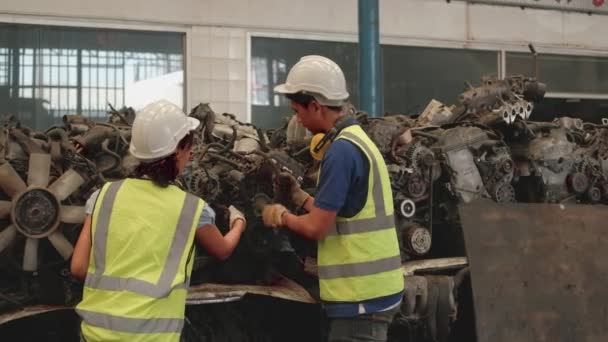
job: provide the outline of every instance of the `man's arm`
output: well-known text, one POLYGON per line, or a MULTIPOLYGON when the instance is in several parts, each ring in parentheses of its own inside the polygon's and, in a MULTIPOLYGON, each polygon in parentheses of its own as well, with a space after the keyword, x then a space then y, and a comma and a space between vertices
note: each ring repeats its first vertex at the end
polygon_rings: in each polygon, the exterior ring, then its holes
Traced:
POLYGON ((287 212, 282 217, 284 225, 289 229, 309 239, 316 240, 323 240, 334 223, 337 215, 337 211, 332 211, 319 208, 314 205, 314 200, 311 196, 305 203, 304 208, 310 212, 306 214, 298 216, 287 212))
POLYGON ((358 174, 354 171, 357 167, 357 159, 362 157, 359 152, 353 144, 347 141, 335 141, 326 156, 321 167, 321 173, 322 177, 319 181, 316 199, 311 196, 307 198, 302 206, 308 213, 304 215, 298 216, 289 213, 283 214, 283 224, 290 229, 297 233, 314 240, 320 240, 324 239, 330 229, 335 223, 338 211, 343 208, 350 190, 353 174, 358 174))

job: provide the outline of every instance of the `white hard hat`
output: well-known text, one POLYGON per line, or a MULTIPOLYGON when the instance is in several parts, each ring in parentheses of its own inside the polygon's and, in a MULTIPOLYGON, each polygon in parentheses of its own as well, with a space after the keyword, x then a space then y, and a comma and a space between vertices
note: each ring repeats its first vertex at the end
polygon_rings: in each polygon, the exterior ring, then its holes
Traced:
POLYGON ((274 88, 274 92, 285 94, 294 94, 300 92, 313 96, 320 104, 328 106, 341 106, 349 96, 346 87, 346 83, 344 75, 340 67, 334 62, 326 57, 315 55, 303 56, 290 70, 285 83, 278 85, 274 88))
POLYGON ((155 160, 170 155, 175 152, 179 141, 185 137, 189 132, 197 128, 201 124, 199 120, 188 116, 176 105, 166 100, 160 100, 151 103, 138 112, 133 123, 131 140, 129 151, 136 158, 140 160, 155 160))

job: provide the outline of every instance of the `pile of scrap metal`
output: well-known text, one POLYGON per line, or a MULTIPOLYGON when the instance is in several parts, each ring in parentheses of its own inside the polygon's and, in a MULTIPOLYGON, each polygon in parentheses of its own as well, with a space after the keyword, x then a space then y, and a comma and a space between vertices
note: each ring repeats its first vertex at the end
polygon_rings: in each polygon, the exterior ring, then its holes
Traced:
POLYGON ((136 166, 136 161, 127 155, 130 136, 130 127, 135 115, 131 108, 109 111, 109 122, 94 122, 81 116, 68 115, 63 118, 63 124, 54 126, 43 132, 38 132, 24 126, 13 116, 6 117, 0 125, 0 312, 32 303, 69 303, 79 297, 79 291, 70 277, 68 262, 85 216, 83 205, 92 191, 108 180, 124 178, 136 166))
MULTIPOLYGON (((444 341, 457 330, 473 331, 453 323, 466 311, 471 316, 472 307, 458 306, 458 299, 470 295, 462 230, 457 206, 483 198, 499 203, 514 202, 539 203, 608 203, 608 125, 597 125, 566 117, 559 118, 550 123, 529 121, 534 105, 544 98, 545 85, 533 79, 518 76, 500 80, 485 80, 482 86, 468 90, 460 96, 458 104, 449 107, 433 100, 419 116, 389 115, 379 118, 369 118, 363 113, 353 113, 385 157, 391 178, 397 227, 406 277, 406 295, 401 312, 396 318, 392 327, 398 341, 404 329, 420 339, 444 341)), ((298 129, 293 118, 284 129, 271 133, 271 141, 305 166, 304 186, 314 184, 320 164, 301 152, 307 150, 311 137, 298 129)), ((470 325, 472 317, 461 325, 470 325)))
MULTIPOLYGON (((588 203, 608 203, 608 126, 584 123, 577 119, 561 118, 550 123, 529 121, 534 104, 544 98, 545 86, 534 79, 511 77, 504 80, 486 80, 480 87, 468 89, 454 106, 448 107, 434 100, 419 116, 393 115, 373 119, 348 107, 349 115, 355 116, 385 157, 391 178, 397 227, 406 278, 406 298, 391 330, 394 336, 403 336, 403 329, 412 336, 442 341, 459 331, 458 323, 471 307, 466 299, 467 269, 458 206, 483 197, 495 202, 588 203)), ((107 181, 126 177, 137 163, 128 154, 130 127, 135 114, 132 110, 111 111, 109 123, 92 122, 80 116, 65 116, 63 125, 52 127, 43 133, 30 130, 11 118, 4 120, 0 137, 0 311, 34 302, 74 303, 79 286, 70 280, 67 264, 84 215, 83 205, 91 192, 107 181)), ((287 203, 288 189, 279 182, 279 172, 290 172, 306 190, 313 193, 320 165, 309 153, 311 136, 293 117, 284 127, 265 131, 237 120, 230 114, 216 114, 206 103, 193 108, 190 115, 200 120, 191 162, 180 181, 183 188, 205 199, 217 212, 216 223, 221 230, 227 227, 227 206, 234 205, 246 214, 248 228, 233 257, 222 263, 198 251, 192 283, 241 284, 271 284, 287 276, 315 294, 315 279, 308 260, 315 257, 315 245, 285 230, 274 230, 264 227, 260 217, 261 206, 271 202, 287 203)))
POLYGON ((272 283, 279 273, 297 278, 305 277, 301 267, 302 263, 296 254, 286 231, 266 229, 261 220, 261 210, 264 204, 275 202, 287 202, 287 188, 279 185, 279 173, 288 172, 301 180, 304 175, 304 169, 302 164, 282 150, 271 148, 267 134, 254 126, 237 121, 234 116, 225 113, 221 115, 214 113, 207 104, 200 104, 191 111, 190 115, 199 119, 202 124, 198 129, 191 162, 184 173, 182 179, 185 189, 205 199, 217 211, 216 224, 221 229, 227 229, 227 206, 234 205, 247 216, 247 229, 233 256, 225 262, 219 263, 216 259, 207 257, 203 251, 199 250, 194 269, 193 282, 247 283, 272 283), (195 272, 203 267, 205 272, 195 272))

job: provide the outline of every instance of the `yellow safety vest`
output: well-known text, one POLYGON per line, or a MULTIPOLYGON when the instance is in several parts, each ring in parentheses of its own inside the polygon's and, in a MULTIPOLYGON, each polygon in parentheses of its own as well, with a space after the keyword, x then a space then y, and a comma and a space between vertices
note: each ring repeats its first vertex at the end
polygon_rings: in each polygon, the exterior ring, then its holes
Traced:
POLYGON ((404 290, 404 279, 401 267, 401 258, 395 226, 392 194, 388 172, 383 158, 376 146, 358 125, 353 125, 343 129, 335 139, 345 139, 355 144, 368 159, 370 168, 366 203, 360 212, 351 218, 337 217, 336 222, 327 235, 318 245, 318 269, 321 299, 326 302, 359 302, 395 294, 404 290))
POLYGON ((184 321, 185 303, 193 261, 193 244, 196 226, 204 205, 202 200, 173 186, 163 188, 155 185, 149 180, 128 179, 103 185, 94 208, 92 220, 92 247, 82 300, 75 309, 83 320, 81 328, 86 341, 179 341, 184 321))

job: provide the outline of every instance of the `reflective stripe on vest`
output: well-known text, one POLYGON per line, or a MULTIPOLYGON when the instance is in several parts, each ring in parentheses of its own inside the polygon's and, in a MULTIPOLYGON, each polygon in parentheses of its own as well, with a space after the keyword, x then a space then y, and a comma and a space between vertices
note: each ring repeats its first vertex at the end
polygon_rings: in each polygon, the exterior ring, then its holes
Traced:
POLYGON ((122 317, 99 313, 81 309, 76 309, 77 313, 89 324, 111 330, 132 333, 146 333, 150 334, 155 333, 181 333, 184 323, 183 319, 163 318, 149 318, 149 319, 122 317))
MULTIPOLYGON (((194 195, 186 194, 184 203, 175 232, 164 268, 157 284, 134 278, 125 278, 103 275, 105 270, 106 246, 108 237, 109 223, 117 192, 125 180, 109 184, 100 207, 94 240, 95 244, 95 274, 88 273, 85 282, 85 286, 96 289, 114 291, 129 291, 155 298, 164 298, 172 291, 171 285, 178 271, 178 266, 183 252, 186 248, 189 233, 199 200, 194 195)), ((174 288, 188 288, 188 278, 186 282, 174 288)))
POLYGON ((325 279, 343 278, 364 276, 393 270, 401 267, 401 258, 399 255, 392 257, 386 258, 367 262, 346 264, 342 265, 335 265, 319 266, 318 271, 319 277, 325 279))

